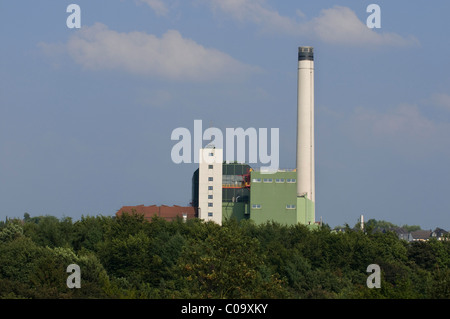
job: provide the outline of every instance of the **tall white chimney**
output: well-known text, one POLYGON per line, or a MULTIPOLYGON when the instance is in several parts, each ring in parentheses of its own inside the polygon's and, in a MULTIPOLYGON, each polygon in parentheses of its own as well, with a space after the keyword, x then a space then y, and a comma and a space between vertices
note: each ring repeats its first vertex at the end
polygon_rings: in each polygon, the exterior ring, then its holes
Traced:
POLYGON ((297 136, 297 209, 299 222, 310 224, 315 222, 315 180, 314 137, 314 56, 312 47, 305 46, 298 48, 298 75, 297 136))

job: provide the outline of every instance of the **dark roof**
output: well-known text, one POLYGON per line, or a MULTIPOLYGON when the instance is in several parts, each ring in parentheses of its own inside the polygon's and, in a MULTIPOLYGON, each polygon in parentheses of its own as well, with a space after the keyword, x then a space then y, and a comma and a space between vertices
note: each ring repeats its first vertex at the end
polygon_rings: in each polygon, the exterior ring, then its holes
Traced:
POLYGON ((448 233, 446 230, 442 229, 437 227, 434 231, 437 235, 441 235, 441 236, 448 233))
POLYGON ((185 207, 176 205, 172 206, 160 205, 162 206, 151 205, 149 206, 139 205, 136 206, 124 206, 117 211, 116 216, 119 216, 125 213, 133 214, 131 213, 143 214, 145 219, 150 220, 155 216, 160 217, 169 221, 174 220, 178 216, 182 218, 184 214, 188 217, 186 218, 189 219, 197 217, 197 207, 187 206, 185 207))
POLYGON ((405 234, 406 236, 409 232, 405 229, 401 227, 397 227, 393 229, 392 229, 396 234, 400 235, 401 234, 405 234))
POLYGON ((431 230, 417 230, 419 231, 415 231, 411 232, 413 239, 429 239, 432 233, 431 230))

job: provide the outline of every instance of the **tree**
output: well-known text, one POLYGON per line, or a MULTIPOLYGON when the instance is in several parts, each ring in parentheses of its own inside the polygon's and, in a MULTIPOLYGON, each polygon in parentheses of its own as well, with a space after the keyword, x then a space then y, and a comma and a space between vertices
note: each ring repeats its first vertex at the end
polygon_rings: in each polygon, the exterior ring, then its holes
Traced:
POLYGON ((434 255, 430 245, 426 242, 419 241, 413 242, 409 245, 408 250, 408 258, 417 265, 422 268, 429 271, 433 271, 437 262, 436 256, 434 255))
POLYGON ((20 225, 16 223, 10 222, 8 222, 4 228, 0 230, 0 242, 9 242, 23 236, 23 227, 20 225))
POLYGON ((215 231, 210 233, 204 241, 193 240, 189 242, 182 254, 176 269, 181 275, 177 280, 182 289, 190 288, 191 297, 198 298, 261 298, 283 294, 282 281, 275 275, 267 273, 264 279, 260 271, 264 265, 264 258, 259 248, 259 240, 245 236, 239 228, 237 222, 231 221, 221 226, 214 226, 215 231))
POLYGON ((40 216, 27 219, 29 220, 24 225, 24 234, 32 239, 36 243, 43 246, 56 247, 71 246, 73 238, 73 233, 74 229, 72 223, 72 219, 69 217, 62 218, 61 220, 53 216, 48 215, 44 216, 40 216))
POLYGON ((96 217, 90 216, 82 216, 81 219, 73 224, 73 238, 72 245, 76 252, 82 249, 87 249, 91 251, 97 251, 98 249, 97 245, 104 241, 106 233, 110 229, 112 224, 114 221, 111 217, 97 216, 96 217))
POLYGON ((110 274, 116 277, 122 277, 132 279, 136 282, 144 280, 150 276, 151 274, 149 265, 153 262, 159 263, 159 261, 152 261, 148 253, 150 246, 150 238, 142 231, 133 235, 129 235, 125 238, 114 238, 105 242, 100 245, 98 254, 102 263, 110 274))
POLYGON ((407 231, 407 232, 411 232, 419 230, 421 230, 421 227, 418 225, 406 225, 406 224, 401 227, 407 231))

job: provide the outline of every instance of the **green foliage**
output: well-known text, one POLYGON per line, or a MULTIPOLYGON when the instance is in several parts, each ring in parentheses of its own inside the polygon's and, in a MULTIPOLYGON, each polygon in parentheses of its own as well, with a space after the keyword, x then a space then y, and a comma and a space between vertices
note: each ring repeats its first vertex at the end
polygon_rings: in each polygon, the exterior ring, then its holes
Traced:
POLYGON ((23 236, 23 227, 20 225, 16 223, 9 223, 3 227, 0 231, 0 242, 9 242, 23 236))
POLYGON ((279 293, 280 280, 272 274, 261 271, 265 264, 265 257, 262 253, 258 239, 249 237, 242 233, 236 222, 228 222, 222 227, 210 224, 213 229, 203 241, 190 241, 184 250, 176 267, 181 275, 179 279, 190 287, 190 293, 199 298, 262 298, 275 295, 279 293))
POLYGON ((97 251, 97 245, 101 243, 104 239, 105 235, 110 229, 111 226, 114 222, 111 217, 96 216, 98 217, 86 216, 88 217, 82 216, 80 220, 74 223, 73 228, 73 240, 72 244, 73 248, 77 251, 84 248, 93 251, 97 251))
POLYGON ((48 216, 42 216, 35 218, 28 218, 28 222, 24 223, 24 235, 31 238, 36 243, 42 246, 58 247, 67 246, 71 246, 72 242, 73 232, 74 230, 71 218, 66 217, 59 221, 56 217, 47 215, 48 216))
POLYGON ((389 229, 398 227, 396 225, 386 221, 382 220, 369 219, 365 224, 365 227, 372 227, 375 229, 389 229))
MULTIPOLYGON (((369 228, 373 230, 389 230, 397 228, 400 228, 396 225, 392 223, 382 220, 369 219, 365 224, 366 229, 369 228)), ((408 232, 416 231, 421 229, 422 228, 418 225, 406 225, 406 224, 400 227, 408 232)), ((354 227, 359 227, 359 222, 356 226, 354 227)))
POLYGON ((401 227, 407 231, 407 232, 411 232, 421 230, 421 227, 418 225, 404 225, 401 227))
POLYGON ((141 216, 132 212, 116 218, 99 216, 82 218, 75 222, 68 218, 58 219, 52 216, 31 217, 28 213, 24 215, 24 220, 8 220, 0 226, 0 298, 237 298, 450 298, 450 241, 407 242, 399 239, 394 233, 372 231, 376 227, 391 226, 386 222, 369 221, 365 232, 345 226, 345 232, 336 232, 327 227, 312 231, 302 225, 286 226, 275 223, 256 225, 251 221, 226 221, 223 225, 191 219, 185 222, 181 219, 169 222, 155 216, 150 223, 141 216), (366 285, 368 274, 366 270, 369 264, 378 264, 381 269, 381 289, 369 289, 366 285), (78 264, 81 270, 81 289, 69 289, 65 283, 69 275, 66 270, 69 264, 78 264))

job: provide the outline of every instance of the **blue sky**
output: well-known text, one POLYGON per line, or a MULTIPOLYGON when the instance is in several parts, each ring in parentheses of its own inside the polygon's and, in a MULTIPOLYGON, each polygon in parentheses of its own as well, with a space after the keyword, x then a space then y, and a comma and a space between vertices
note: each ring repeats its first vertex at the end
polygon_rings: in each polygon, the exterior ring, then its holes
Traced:
POLYGON ((420 225, 424 229, 439 227, 450 229, 450 72, 447 12, 450 6, 447 1, 369 1, 159 0, 0 1, 0 34, 2 42, 0 58, 0 217, 22 217, 26 211, 33 216, 46 214, 77 219, 84 215, 112 215, 123 205, 189 205, 191 194, 191 177, 198 164, 174 164, 171 159, 171 132, 180 126, 193 130, 194 120, 202 119, 204 127, 231 128, 280 128, 280 168, 295 167, 297 69, 297 46, 315 46, 316 158, 316 216, 332 226, 356 223, 360 214, 398 224, 420 225), (377 3, 381 9, 381 29, 370 29, 366 27, 367 5, 377 3), (73 2, 81 7, 81 29, 68 29, 66 7, 73 2))

